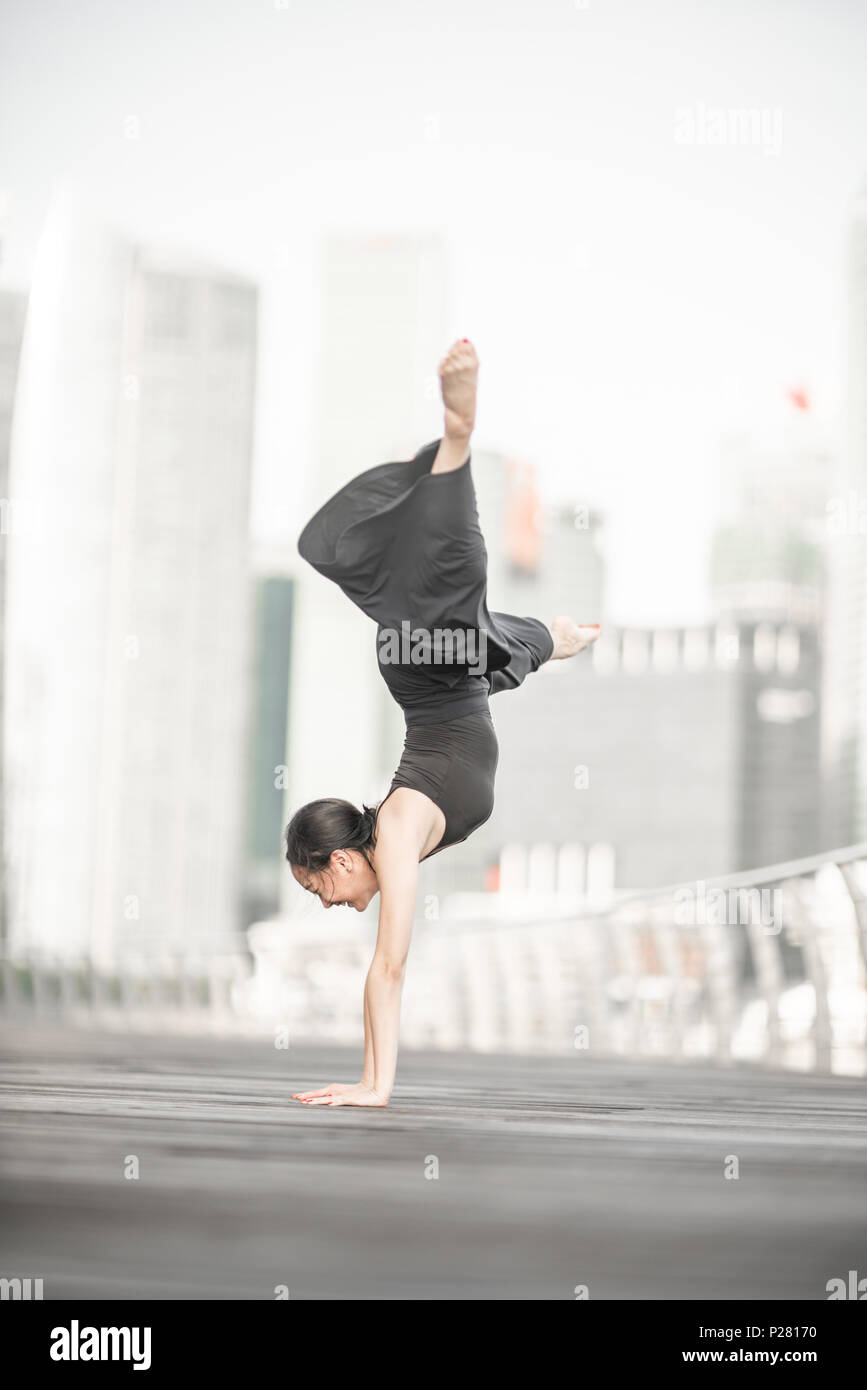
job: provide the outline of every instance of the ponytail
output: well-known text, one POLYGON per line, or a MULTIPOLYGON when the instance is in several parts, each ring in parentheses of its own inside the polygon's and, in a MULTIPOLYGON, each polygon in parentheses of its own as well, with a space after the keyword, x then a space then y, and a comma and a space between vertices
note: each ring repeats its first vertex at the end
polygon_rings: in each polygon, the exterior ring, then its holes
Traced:
POLYGON ((285 830, 285 856, 289 864, 311 873, 320 872, 328 867, 332 853, 337 849, 356 850, 370 863, 370 853, 375 843, 376 808, 363 804, 360 811, 350 802, 336 798, 324 798, 306 804, 295 813, 285 830))

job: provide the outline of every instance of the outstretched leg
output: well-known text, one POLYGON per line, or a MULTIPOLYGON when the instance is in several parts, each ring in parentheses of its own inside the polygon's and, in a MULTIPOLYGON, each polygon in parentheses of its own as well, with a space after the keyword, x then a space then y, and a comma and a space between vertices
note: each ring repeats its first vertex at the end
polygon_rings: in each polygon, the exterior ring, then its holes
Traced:
POLYGON ((599 624, 583 625, 576 624, 572 617, 561 616, 554 619, 550 626, 554 647, 551 657, 552 660, 569 658, 581 652, 599 637, 601 629, 599 624))
POLYGON ((563 659, 576 655, 600 636, 599 625, 578 625, 569 617, 556 617, 549 627, 537 619, 496 612, 491 614, 498 629, 507 639, 511 652, 511 658, 507 667, 487 675, 491 695, 503 690, 518 688, 526 678, 548 660, 563 659))
POLYGON ((440 363, 439 370, 441 389, 445 410, 444 433, 431 470, 432 474, 452 471, 462 466, 470 455, 469 443, 475 424, 478 372, 479 362, 474 348, 467 338, 454 343, 440 363))

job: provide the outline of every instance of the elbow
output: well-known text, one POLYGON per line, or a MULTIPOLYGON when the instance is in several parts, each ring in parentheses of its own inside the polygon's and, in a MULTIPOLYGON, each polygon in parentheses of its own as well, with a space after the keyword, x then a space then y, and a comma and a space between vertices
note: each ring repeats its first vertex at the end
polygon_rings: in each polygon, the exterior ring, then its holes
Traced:
POLYGON ((373 969, 383 982, 392 985, 401 984, 404 978, 406 966, 406 956, 388 955, 383 954, 374 957, 373 969))

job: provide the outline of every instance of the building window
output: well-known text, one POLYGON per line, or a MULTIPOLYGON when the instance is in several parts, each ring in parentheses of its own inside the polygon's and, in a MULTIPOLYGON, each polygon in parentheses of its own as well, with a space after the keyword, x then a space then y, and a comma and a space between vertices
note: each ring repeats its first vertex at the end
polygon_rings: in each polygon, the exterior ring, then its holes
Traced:
POLYGON ((727 623, 718 625, 715 635, 715 660, 717 665, 723 668, 728 668, 740 658, 740 638, 737 628, 727 623))
POLYGON ((587 896, 590 903, 603 902, 613 894, 615 884, 615 850, 612 844, 605 842, 598 842, 590 847, 587 857, 587 896))
POLYGON ((145 311, 146 333, 151 339, 161 342, 183 342, 189 337, 192 317, 192 286, 189 280, 174 275, 150 273, 145 278, 145 311))
POLYGON ((680 651, 679 635, 676 631, 660 630, 653 634, 652 653, 652 664, 654 669, 661 672, 672 671, 678 667, 680 651))
POLYGON ((778 635, 776 656, 777 668, 781 674, 792 674, 798 669, 800 658, 800 635, 798 629, 792 625, 785 625, 780 630, 778 635))
POLYGON ((254 296, 246 286, 223 284, 216 284, 212 290, 212 299, 218 339, 222 345, 230 347, 236 346, 245 348, 249 346, 254 337, 255 319, 254 313, 255 301, 254 296))
POLYGON ((759 717, 763 722, 783 724, 789 724, 808 717, 814 713, 816 706, 815 695, 809 690, 796 690, 767 687, 760 692, 757 698, 757 710, 759 717))
POLYGON ((545 894, 554 893, 556 885, 556 850, 552 844, 540 843, 531 846, 527 866, 527 887, 530 892, 545 894))
POLYGON ((710 655, 710 635, 707 628, 688 629, 684 634, 683 652, 684 664, 687 670, 695 671, 706 669, 709 663, 710 655))
POLYGON ((607 637, 604 631, 594 643, 590 649, 593 668, 596 673, 602 675, 612 674, 618 669, 620 657, 617 636, 607 637))
POLYGON ((774 626, 769 623, 759 623, 754 630, 753 641, 753 660, 757 670, 768 671, 772 670, 776 662, 777 652, 777 636, 774 626))
POLYGON ((580 896, 584 890, 584 852, 582 846, 576 843, 566 843, 560 847, 558 854, 557 871, 557 891, 562 894, 570 896, 580 896))
POLYGON ((630 674, 639 674, 647 670, 649 662, 649 634, 641 630, 629 630, 623 633, 622 659, 624 671, 630 674))
POLYGON ((500 857, 500 892, 505 893, 521 893, 525 891, 527 879, 527 856, 526 847, 520 843, 513 843, 503 846, 500 857))

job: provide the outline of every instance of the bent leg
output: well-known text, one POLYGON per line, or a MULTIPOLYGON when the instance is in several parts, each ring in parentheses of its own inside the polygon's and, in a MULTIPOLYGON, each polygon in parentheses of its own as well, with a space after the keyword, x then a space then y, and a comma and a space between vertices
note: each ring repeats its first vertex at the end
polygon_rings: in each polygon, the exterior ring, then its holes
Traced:
POLYGON ((503 690, 519 688, 526 677, 551 658, 554 648, 554 640, 550 629, 538 619, 495 612, 491 616, 498 629, 507 639, 511 654, 507 667, 487 675, 491 695, 503 690))

